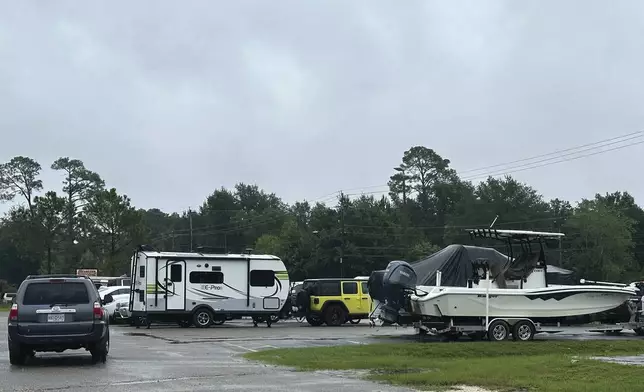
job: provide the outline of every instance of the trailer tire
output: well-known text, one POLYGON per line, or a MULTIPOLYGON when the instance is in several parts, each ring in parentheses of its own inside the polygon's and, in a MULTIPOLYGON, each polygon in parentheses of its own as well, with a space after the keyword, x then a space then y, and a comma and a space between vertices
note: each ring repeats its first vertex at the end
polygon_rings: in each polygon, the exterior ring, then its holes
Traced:
POLYGON ((510 326, 506 321, 502 320, 495 320, 489 326, 487 334, 490 341, 502 341, 507 340, 510 334, 510 326))
POLYGON ((644 328, 640 327, 639 328, 635 328, 634 331, 637 336, 644 336, 644 328))
POLYGON ((211 326, 213 322, 213 312, 206 308, 200 308, 195 311, 193 315, 193 324, 198 328, 207 328, 211 326))
POLYGON ((525 320, 519 320, 513 327, 512 336, 513 334, 513 340, 528 341, 533 340, 535 333, 535 328, 532 322, 525 320))

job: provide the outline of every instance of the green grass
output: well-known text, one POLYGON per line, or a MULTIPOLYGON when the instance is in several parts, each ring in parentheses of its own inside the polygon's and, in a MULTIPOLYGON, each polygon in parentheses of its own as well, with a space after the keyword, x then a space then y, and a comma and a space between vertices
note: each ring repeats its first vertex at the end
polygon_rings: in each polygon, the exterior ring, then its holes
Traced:
POLYGON ((454 385, 472 385, 498 390, 511 391, 522 390, 555 392, 600 391, 624 391, 639 390, 644 384, 644 367, 606 363, 588 358, 598 356, 636 355, 644 352, 644 340, 598 340, 591 341, 480 342, 375 344, 371 345, 268 350, 246 354, 246 358, 281 365, 290 366, 302 370, 345 370, 352 369, 369 370, 369 379, 418 388, 439 389, 454 385))
POLYGON ((0 311, 9 311, 11 307, 11 305, 7 304, 0 304, 0 311))

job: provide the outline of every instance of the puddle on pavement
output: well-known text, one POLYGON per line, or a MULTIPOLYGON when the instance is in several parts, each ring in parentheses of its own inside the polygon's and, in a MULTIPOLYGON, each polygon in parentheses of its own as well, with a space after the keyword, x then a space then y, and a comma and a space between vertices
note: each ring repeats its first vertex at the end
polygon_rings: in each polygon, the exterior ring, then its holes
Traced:
POLYGON ((591 359, 599 360, 605 362, 615 363, 619 364, 628 365, 644 366, 644 355, 640 355, 636 356, 631 356, 609 357, 591 357, 591 359))

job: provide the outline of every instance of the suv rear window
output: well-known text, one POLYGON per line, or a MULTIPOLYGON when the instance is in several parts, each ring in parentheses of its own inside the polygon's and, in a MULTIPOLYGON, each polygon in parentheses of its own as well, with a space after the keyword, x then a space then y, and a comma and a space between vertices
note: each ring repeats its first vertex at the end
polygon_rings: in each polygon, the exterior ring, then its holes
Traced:
POLYGON ((86 284, 82 282, 48 283, 41 282, 29 284, 26 289, 23 300, 23 305, 40 305, 63 304, 69 305, 82 304, 88 304, 90 299, 86 284))

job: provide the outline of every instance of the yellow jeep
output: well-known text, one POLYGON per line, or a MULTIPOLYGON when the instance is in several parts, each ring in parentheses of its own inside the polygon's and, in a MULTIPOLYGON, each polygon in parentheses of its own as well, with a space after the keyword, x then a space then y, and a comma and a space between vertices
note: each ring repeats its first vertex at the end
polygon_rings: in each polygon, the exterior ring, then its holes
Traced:
POLYGON ((348 321, 353 324, 359 323, 361 319, 368 318, 371 311, 371 299, 368 292, 367 279, 359 278, 354 279, 348 278, 325 278, 323 279, 308 279, 304 281, 301 289, 297 294, 295 303, 297 307, 296 314, 306 317, 307 322, 313 326, 319 326, 325 323, 330 326, 342 325, 348 321))

